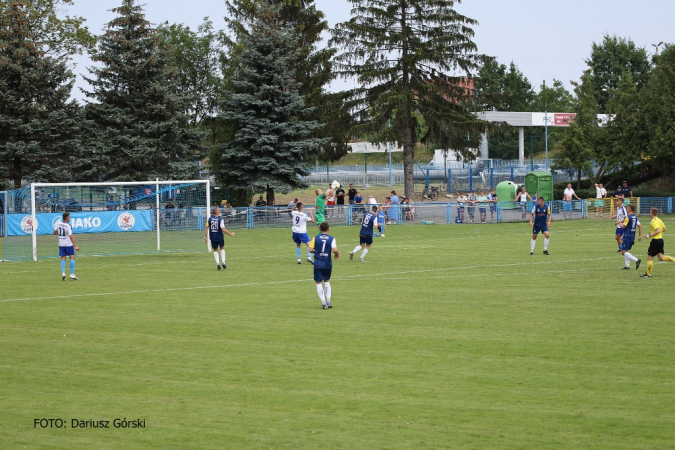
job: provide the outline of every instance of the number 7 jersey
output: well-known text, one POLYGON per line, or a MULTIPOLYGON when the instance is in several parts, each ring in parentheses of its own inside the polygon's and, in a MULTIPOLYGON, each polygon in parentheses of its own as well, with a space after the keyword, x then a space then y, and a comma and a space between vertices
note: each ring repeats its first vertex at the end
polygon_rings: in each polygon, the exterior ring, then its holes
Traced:
POLYGON ((313 237, 308 247, 314 248, 315 257, 314 262, 314 268, 324 269, 332 268, 332 249, 337 248, 335 237, 325 234, 321 234, 313 237))

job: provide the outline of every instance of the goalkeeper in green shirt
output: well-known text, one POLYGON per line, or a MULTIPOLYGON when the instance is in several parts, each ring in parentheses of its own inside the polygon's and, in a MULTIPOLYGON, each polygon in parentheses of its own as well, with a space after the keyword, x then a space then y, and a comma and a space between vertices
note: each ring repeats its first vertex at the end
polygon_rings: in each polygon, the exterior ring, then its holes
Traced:
POLYGON ((324 215, 327 195, 328 196, 332 195, 332 189, 329 189, 325 195, 321 189, 317 189, 315 192, 317 196, 315 206, 316 210, 315 215, 316 223, 319 225, 326 220, 324 215))

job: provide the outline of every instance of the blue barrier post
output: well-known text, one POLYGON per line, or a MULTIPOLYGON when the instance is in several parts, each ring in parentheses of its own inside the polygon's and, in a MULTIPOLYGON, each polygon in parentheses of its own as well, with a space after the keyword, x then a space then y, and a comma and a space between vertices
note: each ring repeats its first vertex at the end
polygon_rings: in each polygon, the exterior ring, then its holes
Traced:
POLYGON ((453 223, 452 220, 452 206, 449 202, 447 205, 446 203, 446 224, 449 224, 453 223))
POLYGON ((514 182, 514 169, 515 168, 511 167, 510 172, 510 181, 513 182, 514 182))
POLYGON ((430 180, 429 169, 427 169, 426 172, 426 186, 429 186, 430 184, 430 180))
POLYGON ((253 229, 254 227, 254 213, 251 208, 247 208, 247 214, 246 212, 247 222, 247 229, 253 229))
POLYGON ((450 193, 451 191, 451 173, 451 169, 448 169, 447 172, 447 192, 450 193))
POLYGON ((673 197, 669 197, 668 200, 668 214, 672 214, 673 206, 673 197))
POLYGON ((472 192, 473 190, 473 180, 471 164, 469 164, 469 191, 472 192))
POLYGON ((587 216, 587 208, 586 201, 581 201, 582 206, 581 211, 582 209, 582 218, 586 218, 587 216))
POLYGON ((494 168, 491 167, 490 170, 490 189, 494 189, 494 168))

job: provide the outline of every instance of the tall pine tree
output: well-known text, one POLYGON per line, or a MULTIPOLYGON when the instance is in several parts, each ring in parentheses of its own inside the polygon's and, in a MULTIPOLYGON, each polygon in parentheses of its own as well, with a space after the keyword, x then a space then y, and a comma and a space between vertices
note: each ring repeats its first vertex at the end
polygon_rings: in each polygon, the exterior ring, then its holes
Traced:
POLYGON ((91 126, 88 152, 82 154, 80 171, 84 179, 98 181, 123 181, 153 179, 183 179, 195 177, 197 170, 196 162, 201 156, 201 134, 188 126, 188 97, 178 91, 175 72, 168 63, 170 59, 161 44, 161 37, 145 18, 142 7, 137 5, 135 0, 123 0, 122 5, 112 11, 118 15, 108 25, 108 31, 101 37, 92 58, 101 65, 88 69, 93 78, 85 78, 93 88, 93 92, 84 92, 91 101, 86 107, 86 116, 91 126))
POLYGON ((275 191, 286 192, 305 186, 299 176, 308 174, 307 168, 313 163, 326 139, 312 137, 321 126, 318 122, 306 119, 313 111, 304 104, 295 70, 299 55, 298 42, 280 20, 278 7, 261 2, 257 11, 258 20, 252 25, 250 32, 243 35, 238 43, 243 48, 237 59, 238 65, 230 81, 231 85, 222 109, 224 118, 234 124, 234 138, 223 145, 220 154, 218 179, 227 185, 240 191, 266 191, 268 205, 274 204, 275 191))
POLYGON ((478 23, 452 9, 457 2, 449 0, 349 0, 353 5, 351 20, 337 25, 333 33, 332 43, 341 46, 344 51, 336 58, 338 72, 345 77, 355 77, 361 87, 354 89, 351 103, 363 133, 376 133, 381 141, 398 141, 404 149, 405 196, 411 196, 413 192, 414 147, 417 141, 432 142, 442 148, 455 150, 468 159, 475 159, 480 135, 490 126, 475 117, 467 107, 473 100, 470 78, 484 60, 472 39, 474 34, 472 27, 478 23), (422 120, 426 126, 425 135, 417 136, 422 120))
POLYGON ((23 180, 29 181, 60 182, 69 180, 71 162, 79 143, 77 136, 80 113, 79 105, 69 99, 75 77, 66 67, 64 62, 60 62, 46 55, 36 32, 29 24, 26 5, 18 0, 11 0, 6 6, 0 19, 0 179, 10 179, 15 188, 20 188, 23 180))
MULTIPOLYGON (((326 125, 316 131, 315 137, 330 138, 330 145, 324 145, 319 159, 326 161, 336 160, 345 155, 349 149, 348 144, 352 124, 349 117, 348 108, 340 94, 326 91, 326 87, 335 77, 331 60, 337 51, 333 46, 322 45, 323 36, 329 29, 325 16, 316 6, 314 0, 226 0, 229 16, 226 20, 238 43, 242 37, 250 32, 250 24, 257 20, 256 11, 260 4, 265 2, 278 8, 278 20, 288 32, 292 33, 298 42, 298 55, 296 63, 295 80, 300 83, 300 93, 303 97, 307 106, 312 108, 310 118, 326 125)), ((231 41, 231 64, 236 67, 236 58, 242 48, 231 41)))

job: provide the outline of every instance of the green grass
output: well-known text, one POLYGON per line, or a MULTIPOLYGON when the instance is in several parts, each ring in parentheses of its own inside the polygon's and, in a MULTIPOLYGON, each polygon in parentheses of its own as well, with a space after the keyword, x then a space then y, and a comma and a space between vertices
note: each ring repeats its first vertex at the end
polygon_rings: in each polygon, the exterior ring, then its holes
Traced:
MULTIPOLYGON (((624 260, 616 253, 611 224, 597 221, 554 223, 549 257, 543 256, 541 239, 533 256, 529 256, 529 229, 525 224, 389 227, 386 238, 376 239, 366 265, 347 259, 358 238, 356 227, 333 230, 343 257, 333 265, 333 310, 321 311, 309 264, 297 265, 289 230, 240 230, 228 243, 228 270, 219 273, 208 253, 78 258, 78 282, 61 282, 57 259, 0 264, 0 447, 38 449, 173 448, 320 449, 545 448, 672 449, 675 438, 675 305, 672 294, 675 265, 657 262, 652 280, 639 279, 637 271, 620 271, 624 260), (106 420, 145 418, 145 429, 70 429, 71 419, 106 420), (35 429, 34 418, 66 418, 68 429, 35 429)), ((647 244, 639 243, 634 254, 645 255, 647 244)))

